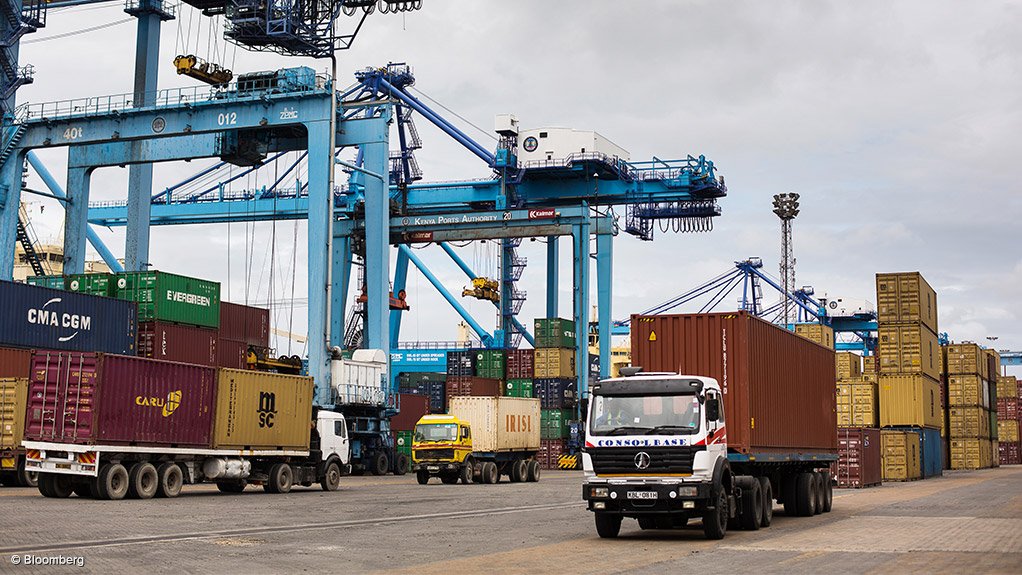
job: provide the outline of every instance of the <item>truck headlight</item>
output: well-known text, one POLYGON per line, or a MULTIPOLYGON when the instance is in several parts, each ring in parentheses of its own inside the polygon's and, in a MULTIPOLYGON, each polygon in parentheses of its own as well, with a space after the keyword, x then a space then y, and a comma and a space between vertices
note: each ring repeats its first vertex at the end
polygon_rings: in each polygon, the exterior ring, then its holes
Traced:
POLYGON ((683 509, 694 509, 695 507, 695 501, 684 501, 683 504, 683 509))
POLYGON ((695 486, 688 486, 686 487, 679 487, 677 490, 678 496, 683 497, 696 497, 698 494, 698 488, 695 486))
POLYGON ((607 498, 609 495, 609 488, 605 487, 593 487, 590 491, 590 496, 593 498, 607 498))

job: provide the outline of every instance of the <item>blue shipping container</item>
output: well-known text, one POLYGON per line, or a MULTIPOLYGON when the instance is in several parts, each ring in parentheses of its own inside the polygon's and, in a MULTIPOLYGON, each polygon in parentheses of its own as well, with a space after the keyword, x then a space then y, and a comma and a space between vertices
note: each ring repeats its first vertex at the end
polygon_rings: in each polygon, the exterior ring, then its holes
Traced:
POLYGON ((100 352, 127 355, 136 355, 137 307, 134 302, 58 290, 5 281, 0 281, 0 345, 37 349, 100 352))
POLYGON ((915 427, 894 427, 897 429, 916 432, 920 439, 920 465, 922 478, 927 478, 942 475, 944 455, 943 454, 943 444, 939 429, 915 427))
POLYGON ((534 397, 541 399, 541 409, 567 409, 574 408, 577 404, 576 389, 577 385, 575 379, 555 378, 539 378, 534 380, 533 393, 534 397))

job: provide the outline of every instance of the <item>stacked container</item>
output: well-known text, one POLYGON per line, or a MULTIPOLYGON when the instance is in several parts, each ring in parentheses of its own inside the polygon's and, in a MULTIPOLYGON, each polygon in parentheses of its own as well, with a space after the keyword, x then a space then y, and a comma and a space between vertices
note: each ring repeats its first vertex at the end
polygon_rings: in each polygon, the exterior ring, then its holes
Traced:
POLYGON ((535 337, 533 396, 541 400, 541 434, 543 446, 539 455, 540 463, 550 468, 557 468, 560 455, 568 453, 567 445, 570 432, 570 423, 575 417, 578 383, 575 363, 576 325, 573 320, 561 318, 539 318, 534 321, 535 337))
POLYGON ((884 428, 884 480, 908 480, 942 474, 943 458, 940 436, 944 415, 940 379, 942 368, 942 357, 937 335, 937 307, 935 291, 918 272, 877 274, 879 385, 880 426, 884 428))
POLYGON ((951 469, 976 469, 990 467, 997 456, 993 442, 997 431, 996 408, 996 383, 991 395, 991 375, 996 376, 996 367, 991 374, 990 356, 978 345, 971 342, 946 345, 943 350, 946 362, 948 431, 949 445, 949 463, 951 469))
POLYGON ((398 377, 399 390, 400 394, 413 394, 429 397, 429 407, 431 413, 444 413, 446 409, 446 394, 445 385, 447 378, 447 373, 416 373, 404 372, 398 377))
POLYGON ((1022 395, 1018 380, 1013 376, 998 376, 996 392, 997 400, 997 428, 998 460, 1001 465, 1022 464, 1022 444, 1020 440, 1020 406, 1022 395))
POLYGON ((822 345, 832 350, 835 348, 834 330, 830 326, 817 323, 804 323, 802 324, 795 324, 795 333, 822 345))
POLYGON ((883 478, 881 434, 880 429, 870 428, 844 428, 838 430, 839 461, 834 465, 833 471, 839 487, 861 488, 879 485, 883 478))
POLYGON ((531 349, 516 349, 507 351, 507 358, 505 376, 505 382, 502 393, 504 396, 513 397, 529 398, 534 397, 534 385, 533 381, 535 364, 535 352, 531 349))
POLYGON ((221 302, 219 316, 219 330, 216 365, 240 369, 247 368, 247 354, 249 346, 264 349, 269 347, 269 310, 226 302, 221 302))

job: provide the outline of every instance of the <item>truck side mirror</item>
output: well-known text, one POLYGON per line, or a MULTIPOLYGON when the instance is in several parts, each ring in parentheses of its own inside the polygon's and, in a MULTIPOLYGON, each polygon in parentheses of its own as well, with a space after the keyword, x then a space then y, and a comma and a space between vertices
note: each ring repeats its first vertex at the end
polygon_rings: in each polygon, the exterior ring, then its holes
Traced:
POLYGON ((718 421, 720 418, 720 404, 718 398, 714 397, 707 400, 706 403, 706 409, 707 419, 710 421, 718 421))

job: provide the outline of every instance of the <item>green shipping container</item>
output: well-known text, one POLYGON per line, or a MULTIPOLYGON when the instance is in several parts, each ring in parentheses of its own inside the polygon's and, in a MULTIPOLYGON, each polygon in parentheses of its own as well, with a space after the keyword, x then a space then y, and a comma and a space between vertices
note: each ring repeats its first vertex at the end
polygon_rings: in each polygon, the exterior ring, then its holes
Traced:
POLYGON ((575 327, 575 322, 571 320, 560 318, 543 318, 535 320, 535 348, 574 348, 576 340, 575 327))
POLYGON ((219 328, 220 310, 220 283, 155 271, 129 272, 116 275, 116 298, 138 302, 138 322, 158 320, 205 327, 219 328))
POLYGON ((102 273, 97 273, 93 274, 79 274, 66 276, 66 289, 70 291, 105 297, 116 297, 116 276, 112 274, 102 273))
POLYGON ((66 277, 59 275, 53 275, 49 276, 29 276, 25 282, 30 285, 54 289, 65 290, 66 288, 66 277))
POLYGON ((397 453, 404 453, 411 462, 412 452, 413 431, 398 431, 396 434, 395 445, 397 453))
POLYGON ((533 381, 530 379, 509 379, 504 386, 504 395, 509 397, 532 398, 533 396, 533 381))
POLYGON ((574 415, 573 410, 565 409, 543 409, 541 412, 541 439, 561 439, 570 437, 570 428, 569 423, 574 415))
POLYGON ((506 352, 502 350, 481 350, 476 353, 476 364, 475 373, 477 377, 493 379, 502 379, 505 377, 506 365, 506 352))

